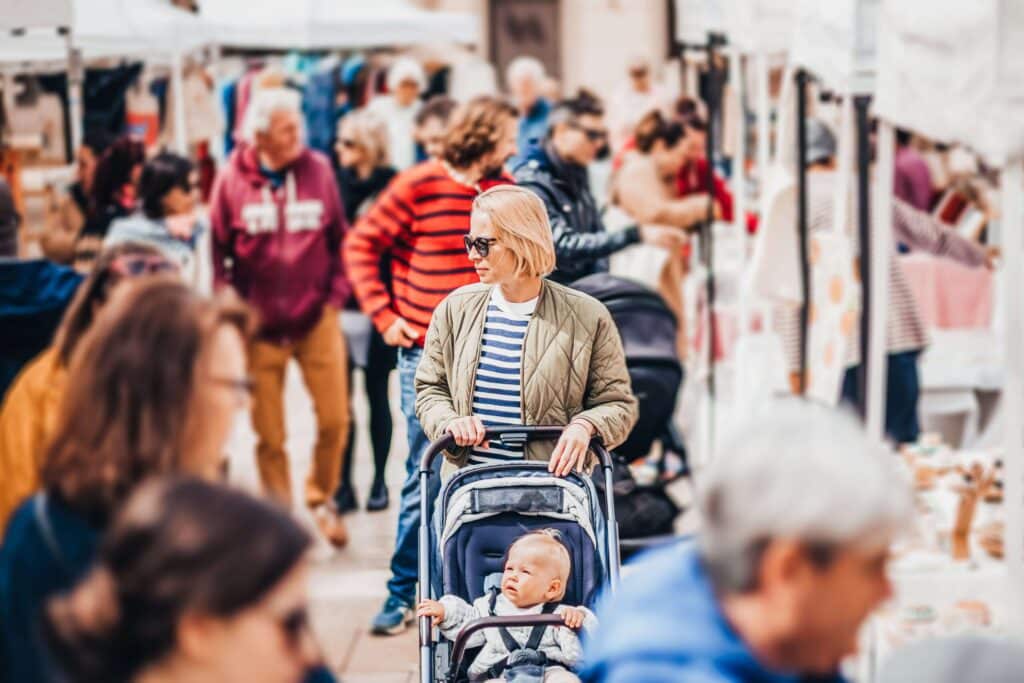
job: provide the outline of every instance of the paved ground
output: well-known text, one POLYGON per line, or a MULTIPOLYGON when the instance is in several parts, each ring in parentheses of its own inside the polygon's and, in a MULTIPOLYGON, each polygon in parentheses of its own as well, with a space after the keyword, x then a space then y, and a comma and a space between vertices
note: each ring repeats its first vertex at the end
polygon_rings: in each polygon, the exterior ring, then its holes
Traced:
MULTIPOLYGON (((317 547, 311 591, 314 626, 332 669, 343 677, 344 683, 405 683, 417 680, 417 644, 415 630, 411 629, 401 636, 379 638, 368 634, 368 624, 386 596, 387 569, 395 534, 397 497, 404 474, 405 446, 404 423, 398 410, 397 393, 397 373, 393 373, 395 422, 396 427, 388 470, 388 478, 393 498, 390 510, 375 513, 357 512, 347 517, 352 537, 349 547, 337 553, 324 545, 317 547)), ((298 487, 308 467, 315 430, 312 408, 301 382, 298 367, 289 368, 287 394, 289 448, 294 468, 292 475, 298 501, 298 487)), ((255 488, 257 483, 253 453, 254 438, 246 416, 238 424, 229 447, 232 478, 243 486, 255 488)), ((372 460, 367 443, 358 436, 354 476, 363 503, 372 477, 372 460)), ((356 377, 356 418, 364 427, 367 419, 360 378, 356 377)))

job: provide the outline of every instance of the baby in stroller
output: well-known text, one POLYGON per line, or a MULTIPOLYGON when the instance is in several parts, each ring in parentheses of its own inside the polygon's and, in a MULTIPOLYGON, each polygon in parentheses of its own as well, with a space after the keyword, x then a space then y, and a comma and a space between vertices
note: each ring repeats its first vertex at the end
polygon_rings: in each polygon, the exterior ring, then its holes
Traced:
POLYGON ((454 639, 467 624, 484 617, 552 613, 561 615, 567 628, 540 626, 479 631, 470 638, 469 647, 483 647, 469 668, 470 680, 503 680, 507 669, 523 671, 539 678, 542 671, 544 683, 576 683, 580 679, 570 671, 580 660, 583 651, 576 630, 596 628, 597 619, 590 609, 557 604, 564 597, 571 570, 570 555, 556 530, 545 529, 527 533, 516 540, 507 551, 500 587, 479 598, 471 605, 455 595, 445 595, 439 601, 423 600, 418 609, 419 616, 429 616, 447 638, 454 639))

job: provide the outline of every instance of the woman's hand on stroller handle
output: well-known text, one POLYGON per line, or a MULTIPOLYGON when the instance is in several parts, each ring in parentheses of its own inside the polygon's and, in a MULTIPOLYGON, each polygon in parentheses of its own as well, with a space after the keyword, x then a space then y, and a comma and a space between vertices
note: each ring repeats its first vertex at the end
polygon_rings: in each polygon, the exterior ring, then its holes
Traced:
POLYGON ((447 433, 451 434, 454 439, 457 446, 487 446, 486 429, 481 419, 476 416, 455 418, 446 428, 447 433))
POLYGON ((593 428, 588 421, 582 420, 573 420, 565 429, 558 440, 548 465, 548 471, 562 478, 574 470, 582 471, 585 465, 590 444, 593 434, 593 428))
POLYGON ((444 621, 445 615, 445 609, 442 603, 434 600, 424 599, 419 604, 417 610, 417 617, 421 617, 427 616, 431 617, 432 625, 436 627, 444 621))

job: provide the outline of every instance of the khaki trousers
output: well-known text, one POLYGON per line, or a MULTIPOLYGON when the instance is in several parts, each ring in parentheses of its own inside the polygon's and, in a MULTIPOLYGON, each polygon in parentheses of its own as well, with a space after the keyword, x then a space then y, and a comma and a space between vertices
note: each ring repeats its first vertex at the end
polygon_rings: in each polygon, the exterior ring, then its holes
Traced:
POLYGON ((285 449, 286 435, 284 397, 285 372, 292 357, 298 362, 305 385, 311 396, 317 422, 317 435, 312 464, 306 486, 306 504, 312 508, 327 502, 337 489, 349 429, 348 382, 348 356, 337 313, 333 307, 325 306, 321 319, 305 338, 289 344, 277 344, 258 340, 251 345, 249 357, 250 370, 254 384, 252 423, 258 438, 256 454, 258 468, 264 492, 286 506, 291 506, 291 489, 288 456, 285 449))

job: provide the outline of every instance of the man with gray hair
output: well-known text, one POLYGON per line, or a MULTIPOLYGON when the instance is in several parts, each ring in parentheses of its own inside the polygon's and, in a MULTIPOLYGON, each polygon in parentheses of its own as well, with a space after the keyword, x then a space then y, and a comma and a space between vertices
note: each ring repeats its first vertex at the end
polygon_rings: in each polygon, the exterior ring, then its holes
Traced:
POLYGON ((584 681, 606 683, 691 681, 703 683, 779 683, 806 680, 841 680, 836 673, 841 660, 855 651, 859 628, 872 611, 892 593, 886 570, 889 545, 908 521, 913 507, 909 484, 896 466, 896 457, 881 444, 870 440, 851 416, 794 399, 775 404, 734 432, 696 483, 703 525, 696 542, 684 542, 648 555, 597 612, 603 628, 586 645, 584 681))
POLYGON ((330 498, 338 485, 349 425, 347 357, 338 314, 352 292, 340 256, 347 225, 332 168, 326 156, 305 147, 299 94, 287 89, 262 89, 253 96, 244 121, 244 141, 234 151, 217 178, 210 203, 215 286, 233 288, 260 313, 261 328, 248 353, 253 384, 252 423, 258 437, 256 460, 264 490, 282 504, 291 505, 291 492, 283 400, 285 372, 292 357, 298 362, 317 416, 317 436, 311 472, 305 488, 305 502, 314 513, 321 531, 335 547, 347 543, 347 531, 330 498))
POLYGON ((506 71, 506 83, 513 103, 520 113, 517 140, 518 155, 509 161, 509 168, 513 169, 528 156, 530 150, 539 145, 547 130, 551 104, 541 94, 547 80, 545 69, 542 63, 534 57, 520 56, 510 62, 506 71))

